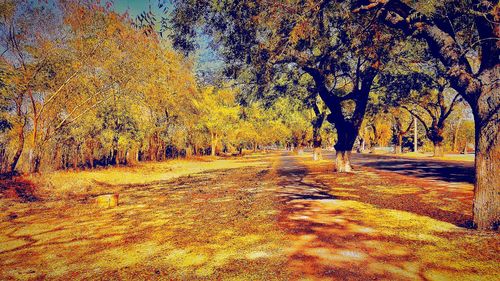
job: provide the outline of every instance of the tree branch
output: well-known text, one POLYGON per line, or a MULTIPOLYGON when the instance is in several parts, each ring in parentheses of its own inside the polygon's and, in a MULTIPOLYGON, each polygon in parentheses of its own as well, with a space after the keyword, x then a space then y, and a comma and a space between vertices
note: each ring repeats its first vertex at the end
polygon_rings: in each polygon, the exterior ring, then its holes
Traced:
POLYGON ((418 115, 411 110, 407 107, 406 106, 402 106, 402 108, 406 110, 413 116, 419 120, 423 125, 427 133, 430 131, 427 125, 423 119, 418 115))

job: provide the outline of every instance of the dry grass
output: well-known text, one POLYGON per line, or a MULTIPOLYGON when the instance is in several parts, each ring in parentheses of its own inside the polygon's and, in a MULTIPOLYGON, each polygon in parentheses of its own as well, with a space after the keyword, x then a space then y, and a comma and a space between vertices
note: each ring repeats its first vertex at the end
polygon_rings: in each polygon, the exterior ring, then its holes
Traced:
POLYGON ((334 167, 331 161, 311 161, 309 155, 298 159, 297 165, 307 167, 307 173, 293 180, 287 173, 288 186, 298 186, 308 183, 308 192, 313 194, 305 198, 292 201, 288 212, 284 213, 281 220, 293 244, 291 266, 298 272, 312 279, 357 280, 381 279, 386 280, 499 280, 500 244, 498 233, 480 232, 461 227, 471 219, 473 185, 465 183, 451 184, 439 181, 404 176, 394 173, 365 168, 358 170, 351 174, 337 174, 331 173, 334 167), (310 198, 322 198, 321 200, 310 200, 310 198))
POLYGON ((470 217, 472 184, 449 185, 440 181, 421 179, 366 168, 351 174, 333 174, 331 161, 312 162, 310 153, 303 156, 281 156, 277 154, 262 154, 236 159, 205 161, 173 161, 162 163, 146 163, 136 167, 80 172, 58 172, 33 180, 45 185, 36 192, 42 197, 38 202, 24 203, 12 199, 0 198, 0 210, 4 215, 0 220, 0 280, 69 280, 104 279, 109 280, 381 280, 498 280, 500 255, 498 234, 478 232, 457 226, 470 217), (92 199, 94 194, 111 191, 119 193, 119 205, 113 208, 101 208, 92 199))
POLYGON ((117 192, 124 186, 129 185, 142 185, 157 182, 167 181, 179 177, 209 171, 224 169, 229 169, 253 166, 261 166, 265 162, 253 161, 259 154, 243 158, 225 159, 219 159, 208 157, 200 158, 192 160, 171 160, 163 162, 143 162, 131 167, 116 167, 103 169, 83 171, 59 171, 38 175, 29 176, 26 179, 34 183, 38 188, 38 194, 41 196, 47 196, 58 198, 70 196, 87 195, 92 195, 117 192))

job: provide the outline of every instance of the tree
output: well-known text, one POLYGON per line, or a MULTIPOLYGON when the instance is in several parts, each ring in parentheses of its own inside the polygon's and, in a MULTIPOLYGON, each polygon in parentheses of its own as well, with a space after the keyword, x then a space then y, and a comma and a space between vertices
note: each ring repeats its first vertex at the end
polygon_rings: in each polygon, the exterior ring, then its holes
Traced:
MULTIPOLYGON (((32 6, 26 1, 7 1, 2 5, 0 29, 3 50, 1 55, 3 63, 7 65, 6 69, 11 82, 8 86, 10 95, 10 99, 15 108, 14 129, 17 133, 17 147, 10 164, 10 173, 14 172, 25 147, 25 129, 28 124, 27 111, 24 106, 30 99, 32 105, 36 103, 33 91, 33 87, 34 81, 40 74, 44 66, 43 63, 32 58, 29 51, 33 44, 36 40, 35 33, 40 32, 42 27, 47 26, 51 21, 44 21, 45 18, 49 19, 51 16, 37 8, 32 6)), ((3 71, 3 76, 7 73, 3 71)))
POLYGON ((461 100, 460 95, 452 89, 448 87, 448 83, 440 74, 439 69, 430 67, 432 73, 428 74, 415 72, 409 75, 392 78, 398 80, 389 87, 392 92, 386 100, 392 104, 405 110, 420 121, 424 128, 426 137, 433 143, 434 149, 434 156, 438 157, 443 156, 444 131, 446 127, 448 118, 453 111, 455 107, 461 100))
POLYGON ((134 28, 127 15, 119 15, 97 1, 59 1, 34 5, 29 1, 14 1, 5 3, 1 19, 2 45, 1 70, 2 93, 9 108, 5 114, 11 128, 5 133, 7 144, 1 161, 9 161, 10 170, 14 171, 19 160, 33 172, 55 168, 76 168, 123 164, 138 160, 162 160, 170 154, 180 155, 182 150, 187 150, 191 142, 199 141, 195 115, 196 111, 192 101, 197 98, 198 93, 191 62, 161 42, 155 34, 145 35, 142 30, 134 28))
POLYGON ((208 132, 210 140, 210 147, 211 155, 215 156, 220 142, 225 139, 238 120, 238 106, 235 102, 235 92, 236 90, 228 86, 225 88, 219 89, 213 86, 208 86, 202 90, 201 99, 194 101, 199 114, 199 125, 208 132))
POLYGON ((320 102, 317 97, 314 97, 315 100, 312 102, 312 106, 315 116, 311 121, 313 129, 313 134, 312 138, 313 144, 313 160, 323 160, 322 153, 322 149, 323 137, 321 132, 325 120, 327 115, 327 110, 328 109, 324 108, 324 103, 320 102))
POLYGON ((446 122, 445 122, 455 106, 459 101, 457 93, 448 105, 445 104, 445 89, 441 88, 433 91, 427 91, 423 94, 417 94, 420 102, 416 103, 419 107, 412 109, 405 105, 401 107, 405 109, 421 122, 425 129, 427 138, 433 143, 434 149, 434 157, 440 157, 444 155, 443 147, 444 133, 446 122), (430 122, 429 118, 425 118, 430 116, 430 122))
POLYGON ((310 121, 312 128, 312 132, 313 160, 318 160, 322 159, 322 129, 329 111, 325 104, 320 98, 316 89, 314 81, 311 76, 304 72, 300 72, 297 68, 291 68, 286 66, 282 67, 276 66, 275 68, 280 68, 279 71, 275 71, 273 79, 271 79, 271 89, 268 94, 271 98, 267 97, 267 100, 274 102, 277 97, 288 96, 295 100, 302 100, 305 107, 304 110, 311 109, 313 116, 311 116, 310 121))
POLYGON ((420 38, 426 42, 430 51, 446 67, 447 79, 451 85, 471 106, 475 122, 475 142, 476 146, 474 204, 474 221, 479 229, 488 229, 497 228, 500 220, 500 177, 498 177, 498 168, 500 164, 500 93, 500 84, 498 80, 500 76, 500 48, 499 44, 500 30, 499 8, 496 1, 484 1, 474 0, 433 2, 434 5, 420 5, 415 8, 400 0, 363 0, 356 3, 353 12, 372 11, 386 24, 402 31, 407 35, 420 38))
POLYGON ((470 140, 474 141, 474 131, 472 125, 472 131, 469 131, 470 126, 468 125, 469 121, 473 121, 470 109, 467 104, 461 103, 456 106, 454 112, 449 116, 450 126, 445 131, 446 139, 449 139, 451 143, 449 145, 450 150, 454 152, 462 152, 464 147, 464 139, 467 135, 471 135, 470 140))
POLYGON ((395 154, 402 154, 403 137, 409 132, 412 127, 413 121, 412 116, 405 111, 398 108, 393 108, 390 112, 393 122, 393 135, 395 139, 395 154))
POLYGON ((175 47, 191 52, 195 46, 193 39, 197 26, 202 25, 205 31, 214 36, 216 43, 223 46, 222 54, 232 73, 237 73, 238 69, 246 67, 254 71, 257 83, 267 84, 273 72, 278 70, 280 65, 299 69, 312 77, 315 85, 315 89, 330 111, 327 120, 336 126, 338 137, 335 147, 337 151, 336 167, 339 172, 351 171, 350 154, 364 116, 369 94, 371 87, 385 60, 392 38, 378 31, 381 27, 364 19, 358 20, 351 16, 348 3, 327 1, 283 4, 269 1, 228 1, 224 5, 200 0, 188 2, 176 1, 172 21, 172 25, 176 31, 172 33, 175 47))

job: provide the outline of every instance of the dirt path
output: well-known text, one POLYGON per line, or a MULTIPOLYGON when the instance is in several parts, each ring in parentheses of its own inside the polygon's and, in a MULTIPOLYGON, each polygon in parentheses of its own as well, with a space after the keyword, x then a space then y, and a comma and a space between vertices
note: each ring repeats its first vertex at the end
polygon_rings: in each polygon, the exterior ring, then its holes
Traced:
MULTIPOLYGON (((429 208, 434 200, 441 200, 442 196, 451 196, 454 213, 464 213, 459 193, 443 194, 444 188, 434 192, 428 187, 400 175, 385 174, 364 169, 354 174, 341 176, 331 173, 331 161, 312 163, 307 156, 301 157, 278 154, 258 157, 244 167, 228 168, 185 176, 172 180, 112 187, 120 192, 120 204, 117 208, 103 209, 96 207, 91 199, 42 200, 30 203, 22 203, 0 198, 2 216, 0 223, 0 279, 54 279, 58 280, 79 279, 121 280, 126 279, 191 280, 195 279, 218 280, 383 280, 498 280, 499 240, 495 234, 479 234, 439 219, 446 211, 420 214, 414 210, 422 206, 429 208)), ((430 210, 440 210, 437 205, 430 210)))

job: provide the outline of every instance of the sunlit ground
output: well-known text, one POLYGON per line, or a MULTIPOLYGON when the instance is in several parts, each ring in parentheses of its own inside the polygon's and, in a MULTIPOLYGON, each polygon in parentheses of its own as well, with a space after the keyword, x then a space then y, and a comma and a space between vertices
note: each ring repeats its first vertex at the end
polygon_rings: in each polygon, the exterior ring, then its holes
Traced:
POLYGON ((472 185, 407 176, 369 168, 359 168, 352 174, 334 174, 332 160, 313 162, 309 153, 299 157, 275 152, 240 158, 205 161, 173 161, 162 163, 146 163, 135 167, 83 172, 59 172, 40 178, 30 178, 39 186, 35 191, 36 201, 30 203, 4 193, 0 200, 2 215, 0 225, 0 279, 94 279, 117 280, 121 279, 234 280, 499 280, 500 244, 498 234, 478 232, 464 228, 471 217, 472 185), (105 209, 95 204, 95 196, 107 193, 119 193, 119 206, 105 209))

